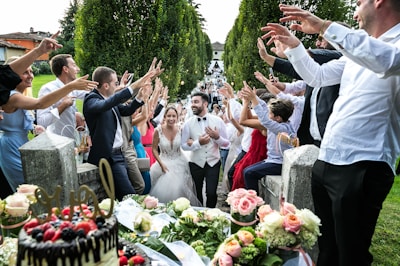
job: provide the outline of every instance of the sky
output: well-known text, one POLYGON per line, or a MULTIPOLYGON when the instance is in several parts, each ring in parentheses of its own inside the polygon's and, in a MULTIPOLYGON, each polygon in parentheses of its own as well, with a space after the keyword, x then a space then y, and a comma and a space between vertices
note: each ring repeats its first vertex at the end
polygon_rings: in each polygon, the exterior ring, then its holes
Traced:
MULTIPOLYGON (((3 0, 1 4, 2 8, 2 13, 0 16, 0 34, 4 34, 16 32, 29 32, 31 26, 36 31, 41 31, 55 33, 59 28, 59 20, 64 18, 65 12, 69 6, 70 0, 3 0)), ((240 0, 194 0, 194 2, 200 4, 199 11, 206 20, 206 31, 212 43, 217 42, 224 43, 227 35, 239 13, 240 0)))

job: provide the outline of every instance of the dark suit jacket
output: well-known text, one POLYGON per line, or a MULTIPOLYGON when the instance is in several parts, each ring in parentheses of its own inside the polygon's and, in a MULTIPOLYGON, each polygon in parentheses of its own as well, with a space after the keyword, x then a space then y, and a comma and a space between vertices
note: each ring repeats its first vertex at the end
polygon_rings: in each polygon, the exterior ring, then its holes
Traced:
POLYGON ((127 88, 116 93, 108 99, 103 98, 96 89, 85 96, 83 107, 83 113, 89 129, 92 142, 92 146, 89 153, 88 162, 97 166, 101 158, 110 159, 112 151, 117 125, 116 116, 112 110, 113 106, 121 123, 120 116, 128 116, 134 113, 137 108, 144 104, 134 100, 129 105, 123 104, 133 96, 127 88))
MULTIPOLYGON (((332 111, 334 102, 335 102, 338 96, 340 84, 329 86, 321 87, 317 97, 317 102, 316 113, 318 126, 321 137, 323 137, 328 119, 332 111)), ((303 109, 302 119, 297 134, 301 145, 310 144, 315 144, 319 146, 319 143, 314 140, 310 133, 310 116, 311 112, 310 101, 312 93, 314 88, 307 85, 306 90, 304 95, 305 99, 304 110, 303 109)), ((334 50, 318 49, 312 49, 310 52, 315 61, 321 64, 325 63, 331 60, 340 58, 342 56, 340 52, 334 50)), ((276 58, 273 69, 279 72, 297 79, 302 79, 295 71, 291 63, 287 60, 276 58)))

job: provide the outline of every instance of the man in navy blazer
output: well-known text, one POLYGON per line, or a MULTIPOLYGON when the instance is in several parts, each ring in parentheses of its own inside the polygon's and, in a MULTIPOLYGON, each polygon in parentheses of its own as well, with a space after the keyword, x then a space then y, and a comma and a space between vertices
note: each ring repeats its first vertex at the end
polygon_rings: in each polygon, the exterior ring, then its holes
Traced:
POLYGON ((122 151, 123 142, 120 116, 129 116, 133 114, 137 108, 143 105, 143 100, 151 94, 151 80, 163 72, 160 69, 160 62, 155 69, 155 59, 146 75, 135 82, 129 87, 123 89, 115 93, 116 88, 119 86, 118 78, 116 72, 112 69, 104 66, 96 68, 92 76, 94 81, 99 83, 98 87, 85 97, 83 105, 83 112, 86 119, 92 141, 92 145, 87 162, 98 165, 101 158, 107 159, 110 164, 112 170, 114 181, 116 199, 121 200, 126 194, 134 194, 135 191, 129 179, 127 166, 122 151), (135 90, 140 88, 137 95, 130 103, 126 104, 127 100, 131 99, 135 90))

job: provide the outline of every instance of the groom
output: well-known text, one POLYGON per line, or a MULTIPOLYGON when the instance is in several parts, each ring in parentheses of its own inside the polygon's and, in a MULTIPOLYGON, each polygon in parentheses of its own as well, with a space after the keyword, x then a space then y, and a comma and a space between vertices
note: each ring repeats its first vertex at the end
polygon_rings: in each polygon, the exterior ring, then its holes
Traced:
POLYGON ((208 114, 208 95, 201 92, 195 92, 191 97, 193 115, 190 119, 186 121, 183 127, 181 143, 182 149, 187 151, 191 151, 189 162, 190 171, 196 187, 197 196, 200 202, 203 203, 203 198, 202 191, 204 179, 206 180, 206 207, 215 208, 217 201, 217 188, 219 180, 219 174, 221 162, 219 148, 227 148, 229 145, 225 124, 221 118, 217 116, 208 114))

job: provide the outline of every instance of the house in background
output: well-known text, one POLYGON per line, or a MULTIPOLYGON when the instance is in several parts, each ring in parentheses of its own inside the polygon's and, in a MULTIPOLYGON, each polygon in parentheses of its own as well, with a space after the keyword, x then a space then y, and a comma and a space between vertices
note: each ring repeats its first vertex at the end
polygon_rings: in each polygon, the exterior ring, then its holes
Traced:
POLYGON ((0 40, 0 64, 4 64, 5 61, 9 58, 15 56, 22 56, 25 52, 28 49, 24 47, 19 45, 13 44, 13 43, 2 40, 0 40))
MULTIPOLYGON (((47 32, 43 32, 39 31, 35 32, 33 28, 30 28, 30 32, 28 33, 17 32, 13 33, 4 34, 0 34, 0 41, 5 42, 7 42, 16 45, 16 46, 25 48, 24 54, 25 53, 27 53, 39 45, 42 40, 47 37, 51 36, 51 34, 47 32)), ((48 54, 44 54, 37 59, 37 61, 47 61, 49 60, 49 56, 48 54)), ((5 53, 4 56, 4 61, 6 61, 10 56, 14 56, 16 54, 9 55, 5 53)), ((0 62, 2 59, 0 55, 0 57, 0 62)))
POLYGON ((208 66, 207 70, 207 74, 205 78, 205 82, 209 82, 211 81, 215 84, 217 84, 218 80, 220 80, 225 81, 224 72, 224 64, 222 60, 222 55, 224 51, 224 44, 218 43, 220 42, 216 42, 211 44, 213 52, 213 56, 211 61, 208 66))

